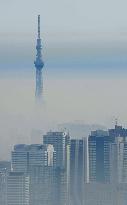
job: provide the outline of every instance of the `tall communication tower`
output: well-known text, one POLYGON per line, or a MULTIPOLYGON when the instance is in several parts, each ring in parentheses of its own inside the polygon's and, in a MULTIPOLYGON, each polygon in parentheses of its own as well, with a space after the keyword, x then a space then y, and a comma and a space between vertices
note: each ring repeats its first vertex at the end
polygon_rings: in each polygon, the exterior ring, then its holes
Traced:
POLYGON ((36 69, 36 87, 35 96, 37 100, 43 100, 43 83, 42 70, 43 66, 44 68, 44 63, 42 57, 42 47, 40 35, 40 15, 38 15, 38 35, 37 40, 36 51, 37 49, 36 60, 34 62, 36 69))

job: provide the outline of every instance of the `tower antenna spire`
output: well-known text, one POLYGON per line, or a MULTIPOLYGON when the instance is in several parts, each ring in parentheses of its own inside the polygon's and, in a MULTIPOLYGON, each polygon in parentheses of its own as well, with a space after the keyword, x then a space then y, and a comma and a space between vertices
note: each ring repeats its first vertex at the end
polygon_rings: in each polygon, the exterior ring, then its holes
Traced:
POLYGON ((38 15, 38 39, 40 39, 40 15, 38 15))

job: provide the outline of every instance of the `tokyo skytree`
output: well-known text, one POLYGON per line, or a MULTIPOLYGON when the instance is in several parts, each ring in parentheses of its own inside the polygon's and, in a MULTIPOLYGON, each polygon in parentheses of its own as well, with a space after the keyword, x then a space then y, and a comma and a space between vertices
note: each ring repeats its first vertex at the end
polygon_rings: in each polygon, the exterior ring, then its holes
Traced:
POLYGON ((42 70, 44 66, 44 63, 42 57, 42 47, 40 33, 40 15, 38 15, 38 33, 37 40, 36 51, 37 49, 36 60, 34 62, 36 69, 36 87, 35 96, 37 100, 39 100, 43 101, 43 81, 42 70))

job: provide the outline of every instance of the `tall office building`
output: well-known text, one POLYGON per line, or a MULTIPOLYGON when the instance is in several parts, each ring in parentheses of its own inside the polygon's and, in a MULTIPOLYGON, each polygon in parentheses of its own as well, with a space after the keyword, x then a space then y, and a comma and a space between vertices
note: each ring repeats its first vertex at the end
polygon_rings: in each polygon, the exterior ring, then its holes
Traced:
POLYGON ((67 133, 63 132, 55 132, 49 131, 51 132, 47 132, 47 134, 43 136, 43 143, 45 144, 49 144, 53 145, 54 149, 56 153, 56 167, 65 168, 66 168, 67 164, 67 157, 68 151, 68 147, 70 147, 70 137, 67 133))
POLYGON ((32 166, 46 166, 50 163, 54 163, 53 162, 50 162, 54 160, 55 154, 53 147, 54 146, 49 145, 33 144, 31 145, 19 144, 14 146, 14 150, 12 152, 12 165, 13 171, 20 172, 25 172, 25 173, 29 172, 32 166))
POLYGON ((110 156, 111 172, 111 182, 114 183, 127 183, 127 137, 121 138, 123 137, 116 137, 115 140, 115 142, 111 144, 110 151, 110 156))
POLYGON ((84 190, 84 183, 87 182, 87 139, 71 139, 70 150, 70 190, 71 200, 71 204, 76 205, 78 204, 81 205, 83 204, 84 190))
POLYGON ((52 145, 46 145, 36 144, 28 145, 24 145, 20 144, 22 145, 16 145, 14 146, 14 150, 12 152, 12 165, 13 171, 27 173, 30 177, 30 205, 41 205, 43 201, 43 204, 49 204, 53 201, 51 196, 52 194, 51 193, 53 189, 53 183, 54 183, 52 179, 54 171, 53 170, 53 166, 55 162, 55 158, 56 158, 54 149, 52 145))
POLYGON ((7 205, 29 205, 29 177, 27 176, 25 176, 25 174, 21 172, 10 172, 7 177, 7 205))
POLYGON ((113 138, 114 143, 111 146, 111 151, 110 149, 111 155, 111 181, 115 183, 127 183, 127 129, 124 128, 116 123, 115 128, 113 129, 109 129, 109 136, 113 138))
POLYGON ((55 192, 57 203, 63 205, 68 205, 70 201, 70 197, 69 199, 70 193, 70 137, 67 133, 61 132, 54 132, 50 131, 45 135, 43 137, 43 143, 45 144, 49 144, 53 145, 55 153, 56 153, 56 162, 54 166, 55 170, 55 177, 56 181, 55 192))
POLYGON ((37 40, 36 51, 37 49, 36 59, 34 63, 36 68, 36 90, 35 95, 37 100, 43 100, 43 81, 42 72, 42 68, 44 67, 43 58, 42 60, 42 55, 41 50, 42 52, 42 47, 40 33, 40 15, 38 15, 38 35, 37 40))
POLYGON ((112 136, 109 136, 108 131, 98 130, 97 131, 93 131, 89 137, 88 141, 89 153, 89 181, 92 182, 109 183, 110 181, 110 144, 114 142, 114 140, 112 136))

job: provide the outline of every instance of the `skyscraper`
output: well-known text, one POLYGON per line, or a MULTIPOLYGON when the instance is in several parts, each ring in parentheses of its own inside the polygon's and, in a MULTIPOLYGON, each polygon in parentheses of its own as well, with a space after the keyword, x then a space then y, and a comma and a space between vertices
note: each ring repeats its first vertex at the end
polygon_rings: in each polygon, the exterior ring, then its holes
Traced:
POLYGON ((38 35, 37 40, 36 51, 37 49, 36 59, 34 63, 36 68, 36 88, 35 95, 37 100, 43 100, 43 80, 42 73, 42 69, 44 66, 43 60, 42 59, 42 55, 41 50, 42 52, 42 47, 40 33, 40 15, 38 15, 38 35))
POLYGON ((83 199, 84 193, 83 194, 85 178, 85 173, 86 155, 86 151, 85 140, 83 139, 71 139, 70 150, 70 190, 71 204, 78 205, 76 204, 82 205, 83 203, 83 199))
POLYGON ((115 128, 113 129, 109 129, 109 136, 113 138, 114 143, 111 144, 110 152, 111 158, 110 156, 111 164, 111 180, 112 182, 121 183, 127 183, 127 129, 124 128, 116 123, 115 128))
POLYGON ((114 183, 127 183, 127 137, 116 137, 115 140, 115 142, 111 144, 110 153, 110 159, 111 163, 110 161, 111 167, 111 182, 114 183))
POLYGON ((54 149, 54 150, 56 153, 56 162, 54 165, 55 170, 56 186, 53 188, 57 191, 55 191, 56 199, 57 204, 66 205, 70 204, 69 203, 70 186, 70 138, 69 134, 68 134, 64 132, 54 132, 50 131, 45 135, 43 137, 43 143, 45 144, 49 144, 53 145, 54 149))
POLYGON ((110 136, 109 135, 107 131, 99 130, 95 131, 92 131, 90 136, 89 137, 88 141, 89 151, 89 181, 92 182, 105 183, 109 183, 110 181, 110 146, 113 141, 114 141, 112 137, 110 136))
POLYGON ((55 152, 53 146, 49 145, 33 144, 31 145, 19 144, 14 146, 14 150, 12 152, 12 165, 13 171, 18 173, 22 172, 29 175, 30 179, 30 205, 38 205, 45 204, 49 205, 52 204, 54 185, 55 173, 53 167, 53 166, 55 162, 55 152))
POLYGON ((54 149, 56 153, 56 167, 65 168, 66 168, 67 164, 67 157, 68 151, 68 147, 70 147, 70 139, 69 135, 65 132, 55 132, 49 131, 51 132, 47 132, 47 134, 43 136, 43 143, 48 145, 49 144, 53 145, 54 149))

